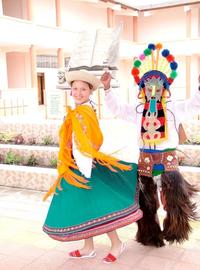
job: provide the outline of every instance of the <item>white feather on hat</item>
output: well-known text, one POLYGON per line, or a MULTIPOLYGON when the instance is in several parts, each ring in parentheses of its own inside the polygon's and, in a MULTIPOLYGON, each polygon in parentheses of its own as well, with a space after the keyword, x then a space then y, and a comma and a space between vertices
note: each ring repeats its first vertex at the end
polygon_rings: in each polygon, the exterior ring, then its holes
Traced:
POLYGON ((98 79, 92 74, 86 71, 80 70, 76 70, 74 71, 70 71, 66 72, 66 81, 71 85, 73 81, 83 81, 88 83, 92 85, 92 90, 96 90, 99 86, 100 84, 100 80, 98 79))

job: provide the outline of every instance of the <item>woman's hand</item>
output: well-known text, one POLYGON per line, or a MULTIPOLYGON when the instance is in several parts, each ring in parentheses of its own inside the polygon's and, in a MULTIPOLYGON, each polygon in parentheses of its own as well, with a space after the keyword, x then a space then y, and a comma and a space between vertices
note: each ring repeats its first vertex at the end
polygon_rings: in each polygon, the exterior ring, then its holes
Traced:
POLYGON ((100 80, 104 87, 104 90, 106 90, 110 88, 110 84, 112 77, 110 73, 108 72, 104 72, 100 79, 100 80))

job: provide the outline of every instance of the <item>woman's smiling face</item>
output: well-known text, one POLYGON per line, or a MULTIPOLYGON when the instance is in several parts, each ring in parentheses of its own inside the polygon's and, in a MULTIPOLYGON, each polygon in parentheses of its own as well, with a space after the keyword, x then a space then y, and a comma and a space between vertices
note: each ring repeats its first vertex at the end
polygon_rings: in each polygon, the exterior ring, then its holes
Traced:
POLYGON ((72 82, 71 89, 71 93, 76 105, 80 105, 84 103, 89 101, 89 98, 92 92, 92 90, 90 86, 87 82, 76 80, 77 81, 72 82))

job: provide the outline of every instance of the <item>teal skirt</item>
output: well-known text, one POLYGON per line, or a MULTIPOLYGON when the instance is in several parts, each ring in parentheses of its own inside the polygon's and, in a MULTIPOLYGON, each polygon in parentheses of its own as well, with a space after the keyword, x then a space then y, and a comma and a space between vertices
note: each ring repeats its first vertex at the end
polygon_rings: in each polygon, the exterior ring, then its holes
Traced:
MULTIPOLYGON (((128 171, 123 171, 111 172, 108 168, 97 163, 95 167, 92 170, 92 174, 90 180, 88 178, 91 189, 86 189, 78 188, 69 184, 63 179, 61 183, 62 190, 57 190, 52 199, 43 228, 44 232, 54 239, 60 241, 71 241, 83 239, 105 233, 127 225, 138 220, 142 217, 142 212, 139 208, 138 199, 137 164, 128 164, 132 166, 132 170, 128 171)), ((76 171, 80 176, 80 172, 76 171)), ((123 162, 125 164, 129 163, 123 162)))

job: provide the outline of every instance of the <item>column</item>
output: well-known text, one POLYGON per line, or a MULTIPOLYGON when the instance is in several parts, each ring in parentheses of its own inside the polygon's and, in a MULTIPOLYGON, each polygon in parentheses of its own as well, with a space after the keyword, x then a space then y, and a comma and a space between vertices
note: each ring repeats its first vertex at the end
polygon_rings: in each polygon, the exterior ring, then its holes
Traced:
POLYGON ((62 22, 61 19, 61 0, 55 0, 55 4, 56 14, 56 25, 57 27, 61 27, 62 22))
POLYGON ((6 52, 1 51, 1 48, 0 51, 0 91, 3 90, 9 89, 8 88, 8 83, 7 68, 6 53, 6 52))
POLYGON ((189 98, 191 93, 191 84, 190 80, 191 68, 191 56, 186 56, 186 98, 189 98))
POLYGON ((133 20, 133 41, 136 42, 137 42, 138 38, 138 17, 135 17, 134 15, 133 20))
POLYGON ((31 73, 31 86, 32 88, 36 88, 37 86, 37 75, 36 64, 37 66, 36 59, 36 49, 34 45, 31 45, 30 50, 30 57, 31 73))
POLYGON ((107 8, 107 27, 111 28, 114 27, 114 12, 111 8, 107 8))
POLYGON ((33 12, 33 4, 32 0, 26 0, 27 2, 26 1, 27 7, 27 19, 31 21, 35 20, 34 19, 33 12))
POLYGON ((37 107, 39 103, 39 93, 40 95, 38 88, 37 76, 36 61, 36 47, 33 45, 31 45, 29 49, 30 65, 31 82, 31 86, 32 90, 33 99, 29 105, 29 107, 30 113, 34 111, 37 112, 37 107))
POLYGON ((200 8, 198 8, 198 36, 200 39, 200 8))
POLYGON ((65 67, 64 58, 64 53, 62 48, 58 48, 57 53, 58 67, 59 68, 64 68, 65 67))
POLYGON ((186 38, 191 38, 191 9, 188 9, 186 12, 186 38))
POLYGON ((0 16, 4 15, 3 14, 3 7, 2 0, 0 0, 0 16))
MULTIPOLYGON (((186 63, 185 61, 186 65, 186 98, 189 98, 191 93, 190 75, 191 73, 191 57, 190 55, 186 55, 186 63)), ((191 10, 188 6, 188 9, 186 11, 186 38, 189 39, 191 38, 191 10)))

